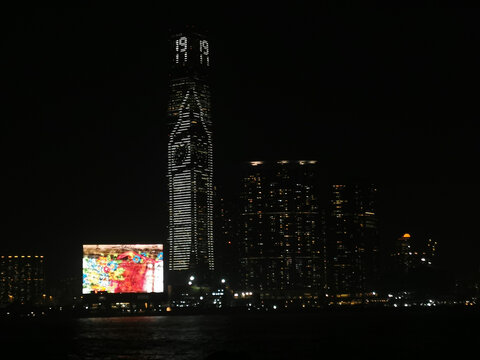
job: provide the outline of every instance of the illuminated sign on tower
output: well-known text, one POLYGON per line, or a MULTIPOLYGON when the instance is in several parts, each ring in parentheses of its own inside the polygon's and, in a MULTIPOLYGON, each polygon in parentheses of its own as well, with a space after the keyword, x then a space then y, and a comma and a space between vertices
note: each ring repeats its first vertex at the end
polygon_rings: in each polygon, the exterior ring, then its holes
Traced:
POLYGON ((208 81, 208 72, 210 65, 210 50, 208 40, 202 35, 192 32, 182 32, 172 36, 171 41, 173 53, 170 83, 170 96, 168 108, 168 124, 169 128, 168 159, 169 215, 169 238, 168 269, 172 271, 186 271, 198 274, 214 269, 213 252, 213 186, 212 181, 213 173, 211 119, 210 114, 210 93, 208 81))

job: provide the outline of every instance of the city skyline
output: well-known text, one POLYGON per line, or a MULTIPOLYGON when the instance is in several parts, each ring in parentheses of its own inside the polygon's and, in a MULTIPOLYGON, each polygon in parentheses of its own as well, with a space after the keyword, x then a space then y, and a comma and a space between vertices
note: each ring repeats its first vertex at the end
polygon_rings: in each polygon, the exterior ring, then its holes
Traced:
MULTIPOLYGON (((327 175, 335 181, 357 176, 373 178, 383 192, 383 241, 394 241, 406 231, 417 238, 430 236, 437 242, 445 264, 455 263, 455 270, 465 274, 478 268, 474 203, 479 199, 473 169, 479 154, 470 122, 474 117, 474 86, 479 71, 474 68, 476 56, 468 47, 478 34, 470 14, 458 10, 454 15, 438 10, 432 14, 361 13, 367 24, 347 10, 320 14, 318 19, 293 13, 291 22, 268 20, 265 24, 259 15, 251 19, 248 29, 242 26, 242 10, 227 24, 219 20, 209 25, 215 67, 212 111, 216 119, 214 140, 216 172, 215 184, 232 198, 235 190, 235 166, 247 160, 315 159, 325 165, 327 175), (407 28, 395 28, 405 23, 412 25, 407 28)), ((68 262, 82 243, 166 242, 167 209, 165 110, 168 96, 168 21, 158 23, 141 9, 116 9, 114 13, 132 22, 128 28, 113 18, 104 18, 105 11, 90 15, 87 8, 71 13, 67 8, 51 12, 41 8, 13 14, 5 48, 6 101, 6 127, 2 139, 7 185, 4 195, 3 238, 9 251, 44 249, 50 255, 67 253, 71 256, 57 262, 70 274, 75 267, 68 262)))

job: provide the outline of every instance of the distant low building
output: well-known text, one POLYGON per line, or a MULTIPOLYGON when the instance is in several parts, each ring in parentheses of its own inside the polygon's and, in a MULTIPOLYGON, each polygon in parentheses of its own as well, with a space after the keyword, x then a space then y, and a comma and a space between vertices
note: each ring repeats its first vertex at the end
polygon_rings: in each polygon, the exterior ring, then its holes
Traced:
POLYGON ((395 241, 393 250, 390 255, 391 261, 390 263, 391 269, 389 276, 389 289, 392 293, 400 291, 410 293, 412 298, 420 299, 426 297, 436 296, 444 291, 445 279, 438 268, 437 257, 437 242, 430 238, 420 237, 405 233, 395 241))
POLYGON ((413 267, 415 262, 414 257, 415 255, 413 251, 411 243, 412 239, 410 233, 406 233, 399 237, 395 243, 394 251, 391 255, 393 259, 394 266, 397 273, 408 273, 413 267))
POLYGON ((39 304, 45 301, 45 271, 44 256, 40 255, 2 255, 0 258, 0 304, 14 303, 27 304, 39 304))
POLYGON ((391 255, 395 271, 399 274, 405 274, 421 267, 430 267, 434 265, 436 257, 437 246, 438 246, 437 242, 430 238, 426 242, 420 243, 418 241, 414 242, 412 236, 408 233, 406 233, 398 238, 395 244, 394 250, 391 255))

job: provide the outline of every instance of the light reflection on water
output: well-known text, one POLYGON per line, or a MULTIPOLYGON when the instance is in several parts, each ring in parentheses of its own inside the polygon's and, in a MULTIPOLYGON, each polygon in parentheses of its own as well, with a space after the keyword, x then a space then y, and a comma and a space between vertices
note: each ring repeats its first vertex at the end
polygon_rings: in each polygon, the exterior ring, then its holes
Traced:
POLYGON ((119 318, 93 318, 77 320, 78 332, 76 339, 77 344, 76 355, 71 359, 183 359, 201 359, 218 350, 226 341, 229 318, 218 316, 170 316, 166 317, 141 317, 119 318))
POLYGON ((332 357, 339 359, 429 359, 450 356, 457 358, 473 350, 480 339, 479 313, 443 312, 435 313, 343 312, 318 314, 256 314, 137 317, 88 318, 66 320, 52 319, 32 320, 28 319, 1 321, 0 348, 14 349, 16 353, 15 359, 25 358, 66 359, 72 360, 83 359, 93 360, 104 359, 176 359, 180 360, 189 359, 314 359, 332 357))

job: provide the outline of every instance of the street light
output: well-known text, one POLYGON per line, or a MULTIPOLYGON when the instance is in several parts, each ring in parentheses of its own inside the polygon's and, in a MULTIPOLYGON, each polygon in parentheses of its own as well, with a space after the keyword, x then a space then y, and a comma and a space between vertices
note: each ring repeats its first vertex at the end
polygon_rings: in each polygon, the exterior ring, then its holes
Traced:
POLYGON ((226 280, 225 279, 221 279, 221 283, 224 284, 225 284, 226 280))

